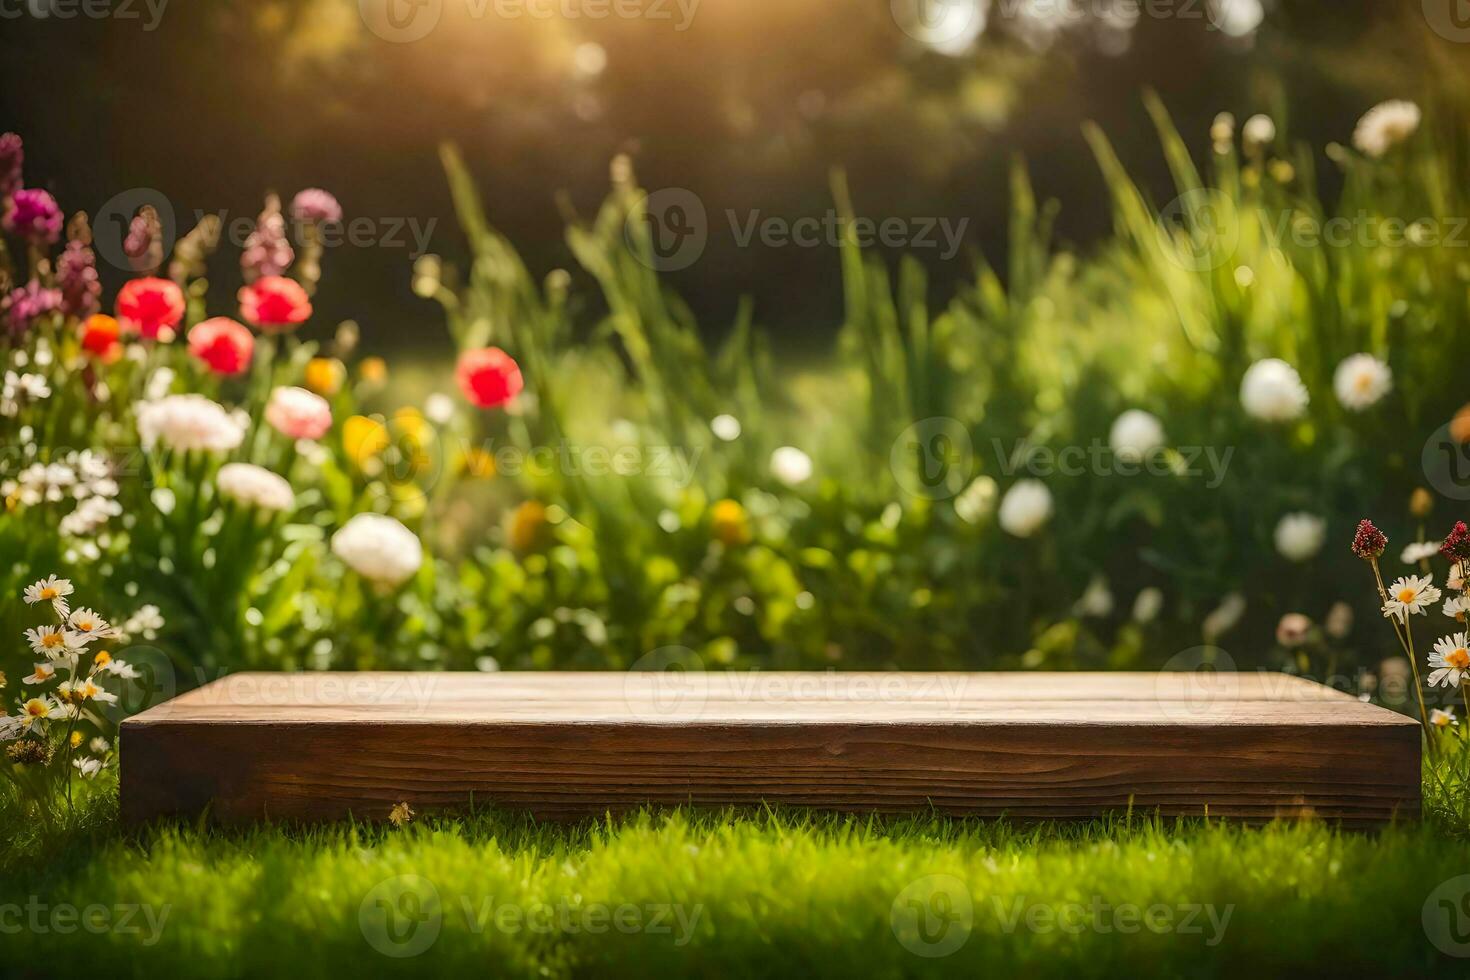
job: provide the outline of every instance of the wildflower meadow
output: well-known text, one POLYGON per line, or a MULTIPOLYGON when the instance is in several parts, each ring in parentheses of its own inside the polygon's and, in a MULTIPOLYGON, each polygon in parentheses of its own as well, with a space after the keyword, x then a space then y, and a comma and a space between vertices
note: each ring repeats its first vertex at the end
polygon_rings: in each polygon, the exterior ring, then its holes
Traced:
MULTIPOLYGON (((392 268, 416 324, 384 343, 375 284, 351 273, 343 235, 408 184, 321 175, 312 185, 224 187, 196 175, 176 206, 128 188, 142 178, 105 158, 76 201, 44 165, 77 151, 19 127, 0 136, 0 816, 0 970, 247 976, 273 969, 640 976, 651 964, 677 975, 1238 975, 1250 970, 1452 976, 1470 949, 1470 325, 1470 119, 1453 84, 1321 86, 1351 112, 1326 135, 1291 81, 1222 94, 1201 126, 1199 86, 1142 84, 1127 90, 1131 127, 1086 121, 1078 143, 1093 199, 1043 157, 1008 154, 974 182, 1005 217, 936 257, 919 220, 897 224, 871 123, 937 174, 962 151, 928 131, 946 118, 991 131, 1082 28, 972 2, 980 27, 910 21, 893 12, 915 54, 844 101, 815 77, 796 86, 789 121, 737 86, 724 102, 729 179, 774 183, 805 122, 833 127, 812 245, 757 210, 746 224, 787 266, 793 312, 707 289, 719 252, 720 210, 681 186, 660 128, 622 134, 594 164, 596 195, 546 187, 559 228, 547 246, 496 185, 564 162, 515 142, 555 128, 533 110, 544 76, 479 88, 473 63, 445 55, 412 126, 444 224, 392 268), (919 735, 872 735, 897 760, 892 786, 864 775, 860 745, 886 723, 951 732, 898 696, 833 723, 788 807, 711 798, 693 781, 746 738, 709 704, 665 706, 609 740, 636 760, 615 773, 597 755, 640 670, 683 679, 709 674, 900 677, 1026 673, 1057 755, 952 745, 954 765, 906 766, 919 735), (1203 684, 1181 726, 1222 717, 1220 738, 1283 735, 1299 751, 1366 704, 1421 775, 1422 802, 1361 833, 1351 807, 1398 784, 1356 762, 1348 790, 1294 755, 1280 769, 1347 798, 1341 813, 1302 797, 1258 814, 1209 804, 1255 782, 1211 769, 1208 741, 1186 742, 1180 793, 1200 809, 1092 804, 1121 761, 1067 755, 1135 722, 1129 699, 1067 686, 1082 671, 1203 684), (200 724, 184 741, 223 782, 336 802, 364 767, 395 791, 326 825, 236 818, 221 798, 171 820, 127 824, 128 718, 140 718, 136 753, 156 752, 172 710, 270 728, 251 757, 200 724), (644 790, 682 794, 675 807, 610 806, 582 822, 542 820, 498 799, 452 801, 428 761, 496 783, 474 740, 502 725, 518 752, 553 715, 538 672, 614 675, 621 699, 580 687, 558 800, 590 780, 623 801, 644 790), (358 703, 210 701, 211 685, 252 674, 527 679, 507 712, 420 747, 434 712, 358 703), (1060 822, 1019 790, 987 821, 955 815, 964 766, 1078 794, 1060 822), (1291 696, 1234 711, 1218 685, 1283 674, 1321 714, 1293 721, 1291 696), (461 98, 503 130, 520 155, 488 154, 467 126, 429 124, 461 98), (829 330, 787 335, 823 290, 841 312, 829 330), (397 754, 340 751, 376 714, 397 754), (341 776, 302 781, 290 765, 331 751, 341 776), (865 803, 919 784, 928 809, 865 803), (1074 206, 1097 219, 1091 236, 1059 231, 1074 206), (321 742, 292 741, 303 723, 324 724, 321 742)), ((368 111, 348 98, 357 50, 333 41, 349 22, 394 59, 417 49, 408 24, 322 3, 219 16, 277 41, 281 78, 320 86, 316 140, 368 111)), ((565 96, 578 126, 609 128, 617 32, 572 44, 565 96)), ((1307 40, 1267 32, 1292 4, 1208 3, 1219 43, 1269 61, 1307 40)), ((1129 65, 1119 32, 1167 29, 1109 7, 1083 16, 1089 45, 1129 65)), ((794 740, 802 712, 765 701, 752 716, 794 740)), ((237 108, 241 127, 297 124, 276 104, 237 108)), ((1042 718, 999 695, 998 731, 1042 718)), ((775 768, 797 749, 779 739, 763 748, 775 768)))

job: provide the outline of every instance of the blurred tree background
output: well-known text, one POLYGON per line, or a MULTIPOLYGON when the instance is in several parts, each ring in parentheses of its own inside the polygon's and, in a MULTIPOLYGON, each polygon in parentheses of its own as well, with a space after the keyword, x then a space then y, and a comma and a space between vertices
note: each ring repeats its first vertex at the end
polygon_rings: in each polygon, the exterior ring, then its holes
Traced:
MULTIPOLYGON (((1430 4, 1332 0, 1089 0, 925 0, 963 23, 937 39, 915 28, 904 0, 642 0, 643 17, 597 16, 611 1, 313 0, 179 2, 96 0, 114 16, 91 20, 65 0, 10 0, 0 21, 0 125, 26 137, 29 165, 67 207, 94 211, 120 190, 147 187, 166 195, 185 230, 198 210, 253 220, 263 192, 323 185, 385 237, 399 222, 433 230, 428 249, 458 260, 464 252, 435 150, 442 139, 459 143, 482 185, 488 213, 539 272, 574 266, 563 240, 565 209, 590 212, 606 191, 609 159, 627 152, 645 187, 683 186, 700 196, 710 216, 711 240, 701 260, 671 277, 711 333, 720 334, 746 294, 787 355, 829 340, 842 315, 836 249, 738 247, 725 216, 819 217, 831 206, 830 171, 845 168, 860 214, 968 219, 964 250, 948 261, 921 252, 940 295, 970 273, 975 250, 1004 266, 1007 165, 1015 154, 1026 159, 1040 196, 1061 200, 1060 239, 1082 247, 1108 230, 1111 206, 1080 127, 1088 118, 1101 124, 1146 187, 1170 186, 1139 95, 1155 88, 1198 153, 1214 114, 1269 112, 1286 132, 1320 146, 1347 139, 1361 111, 1382 97, 1403 96, 1429 103, 1466 92, 1470 46, 1436 32, 1430 4), (389 2, 400 17, 429 9, 438 19, 424 38, 388 41, 369 27, 389 2)), ((332 248, 317 323, 355 317, 373 346, 394 350, 441 336, 438 310, 410 292, 411 229, 404 226, 393 242, 332 248)), ((240 282, 235 249, 225 248, 211 278, 215 301, 226 304, 240 282)), ((113 268, 103 273, 110 291, 124 276, 113 268)))

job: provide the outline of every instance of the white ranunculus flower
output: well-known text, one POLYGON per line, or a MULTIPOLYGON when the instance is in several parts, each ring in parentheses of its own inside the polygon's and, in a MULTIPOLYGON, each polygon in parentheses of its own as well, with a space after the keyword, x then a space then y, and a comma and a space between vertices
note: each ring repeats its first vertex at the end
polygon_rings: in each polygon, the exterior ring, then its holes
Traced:
POLYGON ((968 524, 978 524, 990 516, 999 490, 994 479, 985 475, 978 477, 955 498, 954 507, 957 515, 968 524))
POLYGON ((1370 157, 1381 158, 1391 149, 1411 136, 1419 127, 1422 116, 1420 109, 1415 103, 1404 100, 1391 100, 1382 103, 1369 110, 1358 122, 1353 135, 1353 143, 1357 149, 1370 157))
POLYGON ((1340 402, 1351 411, 1361 411, 1373 405, 1383 398, 1392 389, 1392 372, 1387 364, 1370 354, 1360 353, 1348 357, 1341 362, 1334 374, 1334 390, 1340 402))
POLYGON ((1132 618, 1143 625, 1156 619, 1162 609, 1164 596, 1160 589, 1153 587, 1147 587, 1140 591, 1136 597, 1132 611, 1132 618))
POLYGON ((770 467, 773 474, 781 483, 793 487, 802 483, 811 477, 813 470, 812 460, 806 453, 796 447, 784 446, 773 451, 770 461, 770 467))
POLYGON ((1236 626, 1246 610, 1247 602, 1241 593, 1231 593, 1224 596, 1219 605, 1206 616, 1202 624, 1202 632, 1206 643, 1212 644, 1222 635, 1236 626))
POLYGON ((1264 421, 1275 422, 1287 421, 1300 417, 1309 403, 1309 395, 1296 369, 1286 362, 1275 357, 1258 361, 1249 367, 1243 376, 1240 392, 1241 403, 1249 415, 1264 421))
POLYGON ((366 513, 355 515, 334 534, 331 540, 331 550, 353 570, 371 581, 390 586, 399 585, 414 575, 423 563, 423 548, 417 536, 397 520, 384 515, 366 513))
POLYGON ((196 450, 226 452, 234 450, 243 441, 245 429, 240 420, 219 404, 199 394, 177 394, 139 403, 136 414, 140 440, 144 449, 151 449, 161 441, 166 448, 176 451, 196 450))
POLYGON ((1053 499, 1050 490, 1039 480, 1027 478, 1019 481, 1007 491, 1001 502, 998 513, 998 521, 1003 530, 1017 537, 1029 537, 1049 521, 1053 512, 1053 499))
POLYGON ((1084 592, 1074 605, 1073 610, 1075 616, 1102 618, 1111 615, 1114 607, 1114 598, 1106 579, 1099 575, 1092 578, 1084 592))
POLYGON ((1274 533, 1274 543, 1282 556, 1293 562, 1302 562, 1316 555, 1324 544, 1326 524, 1325 519, 1312 514, 1299 512, 1286 515, 1279 521, 1274 533))
POLYGON ((1248 119, 1242 130, 1243 141, 1248 145, 1262 146, 1275 140, 1276 132, 1275 124, 1269 116, 1262 114, 1257 114, 1248 119))
POLYGON ((216 478, 218 490, 225 497, 243 504, 257 507, 263 510, 281 512, 293 510, 295 503, 294 492, 289 482, 278 474, 257 465, 245 463, 230 463, 221 467, 216 478))
POLYGON ((722 414, 713 418, 709 424, 711 430, 716 437, 725 442, 733 442, 741 436, 742 426, 738 419, 732 415, 722 414))
POLYGON ((1131 409, 1118 416, 1111 428, 1109 438, 1110 447, 1120 460, 1137 463, 1141 461, 1164 444, 1165 436, 1161 422, 1157 417, 1143 410, 1131 409))

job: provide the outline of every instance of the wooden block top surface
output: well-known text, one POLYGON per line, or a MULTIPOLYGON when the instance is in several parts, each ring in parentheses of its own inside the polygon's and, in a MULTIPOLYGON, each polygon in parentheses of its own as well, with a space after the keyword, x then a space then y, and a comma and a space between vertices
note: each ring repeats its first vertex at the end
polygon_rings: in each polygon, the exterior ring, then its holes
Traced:
POLYGON ((230 675, 128 719, 123 725, 135 728, 181 724, 413 723, 439 725, 892 725, 951 725, 1328 726, 1415 728, 1415 720, 1305 679, 1269 672, 1214 673, 796 672, 632 672, 456 673, 375 672, 245 673, 230 675))

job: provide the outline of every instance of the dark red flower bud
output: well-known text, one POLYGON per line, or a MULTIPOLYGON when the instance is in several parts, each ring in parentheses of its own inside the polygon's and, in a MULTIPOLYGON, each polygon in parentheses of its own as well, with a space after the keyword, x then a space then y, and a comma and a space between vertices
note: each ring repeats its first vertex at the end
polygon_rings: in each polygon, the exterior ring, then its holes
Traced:
POLYGON ((1387 537, 1369 520, 1363 519, 1357 527, 1352 546, 1353 553, 1358 557, 1365 560, 1373 560, 1382 555, 1387 546, 1387 537))
POLYGON ((1441 554, 1451 561, 1461 561, 1470 560, 1470 529, 1464 521, 1458 521, 1444 541, 1440 549, 1441 554))

